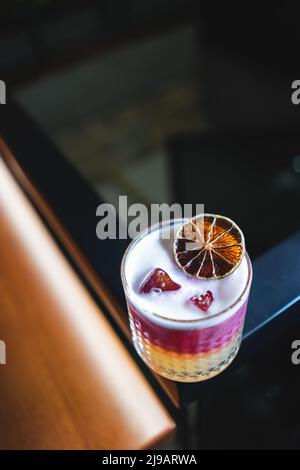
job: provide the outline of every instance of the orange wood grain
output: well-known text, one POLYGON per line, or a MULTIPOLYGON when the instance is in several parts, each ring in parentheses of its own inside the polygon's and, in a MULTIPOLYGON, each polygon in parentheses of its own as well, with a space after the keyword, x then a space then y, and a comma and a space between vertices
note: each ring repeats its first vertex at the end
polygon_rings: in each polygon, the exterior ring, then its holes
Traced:
MULTIPOLYGON (((0 152, 10 169, 22 188, 24 188, 41 212, 56 235, 91 287, 101 300, 128 339, 131 340, 131 335, 129 325, 127 312, 123 310, 94 270, 89 262, 80 250, 74 241, 71 234, 67 232, 65 228, 52 209, 41 195, 37 189, 23 171, 3 139, 0 136, 0 152)), ((153 372, 154 377, 176 407, 180 406, 178 387, 176 382, 167 379, 153 372)))
POLYGON ((8 364, 0 366, 0 449, 132 449, 147 448, 174 428, 174 423, 120 340, 69 265, 1 159, 0 160, 0 339, 6 342, 8 364))

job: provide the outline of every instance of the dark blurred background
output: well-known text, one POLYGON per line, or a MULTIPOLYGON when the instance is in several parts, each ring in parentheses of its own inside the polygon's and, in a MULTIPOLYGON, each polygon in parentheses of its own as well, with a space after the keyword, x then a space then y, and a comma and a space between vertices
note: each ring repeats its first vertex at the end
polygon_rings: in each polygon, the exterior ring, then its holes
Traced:
POLYGON ((297 212, 300 199, 300 149, 298 135, 300 111, 291 101, 291 83, 298 77, 297 45, 300 38, 297 26, 297 7, 292 11, 281 2, 257 8, 251 4, 227 6, 192 0, 97 0, 77 1, 59 0, 11 0, 2 2, 0 22, 0 75, 7 83, 8 90, 46 130, 67 156, 105 199, 117 204, 119 194, 127 194, 130 202, 168 202, 205 203, 207 212, 222 212, 238 221, 248 235, 248 249, 253 255, 257 255, 298 228, 298 217, 288 216, 297 212))
MULTIPOLYGON (((0 29, 0 78, 6 81, 9 95, 24 107, 45 130, 63 152, 103 198, 117 204, 119 194, 127 194, 130 202, 204 203, 206 212, 224 213, 236 220, 246 233, 250 255, 255 257, 300 228, 300 109, 291 102, 291 82, 300 78, 300 62, 298 55, 300 6, 276 2, 271 5, 255 5, 251 2, 229 5, 190 0, 85 0, 7 0, 1 2, 0 29)), ((233 377, 218 406, 210 407, 209 426, 205 428, 205 447, 299 447, 299 413, 291 408, 290 396, 296 398, 299 389, 294 366, 287 367, 279 353, 277 374, 267 366, 278 351, 277 347, 267 353, 255 370, 250 365, 233 377), (234 405, 240 411, 229 414, 234 405)), ((201 418, 191 409, 192 432, 179 428, 178 446, 203 445, 202 413, 201 418)), ((280 341, 285 342, 291 333, 285 332, 280 341)))

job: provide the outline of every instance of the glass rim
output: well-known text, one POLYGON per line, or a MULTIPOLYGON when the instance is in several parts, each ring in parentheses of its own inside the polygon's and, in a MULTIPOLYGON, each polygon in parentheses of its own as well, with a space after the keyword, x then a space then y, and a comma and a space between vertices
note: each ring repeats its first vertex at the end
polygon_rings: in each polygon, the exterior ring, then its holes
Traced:
MULTIPOLYGON (((245 253, 248 269, 248 276, 243 291, 233 303, 224 309, 210 316, 206 317, 185 320, 183 319, 177 319, 168 317, 136 305, 133 305, 148 318, 152 316, 171 323, 182 324, 195 324, 203 322, 207 322, 211 320, 219 317, 227 313, 237 305, 240 303, 251 285, 252 277, 252 265, 247 251, 245 249, 245 253)), ((180 222, 184 223, 188 218, 175 218, 173 219, 169 219, 155 224, 145 229, 130 242, 123 255, 120 268, 121 278, 124 290, 130 301, 131 301, 129 293, 131 291, 125 275, 125 267, 127 258, 132 250, 144 237, 150 233, 158 230, 165 225, 175 225, 180 222)), ((216 281, 221 279, 215 279, 216 281)))

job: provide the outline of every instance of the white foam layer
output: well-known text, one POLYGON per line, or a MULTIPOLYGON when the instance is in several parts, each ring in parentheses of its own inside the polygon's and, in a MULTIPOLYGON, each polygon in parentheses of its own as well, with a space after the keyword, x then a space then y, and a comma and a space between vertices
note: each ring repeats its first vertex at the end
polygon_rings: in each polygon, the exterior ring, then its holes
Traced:
MULTIPOLYGON (((240 297, 245 289, 249 275, 249 264, 248 257, 244 257, 239 267, 230 275, 222 279, 210 280, 198 279, 188 275, 177 265, 173 253, 174 236, 184 221, 176 220, 170 230, 170 225, 166 224, 159 230, 152 231, 135 243, 129 251, 124 267, 124 271, 128 286, 128 293, 130 298, 136 306, 148 312, 148 314, 154 313, 167 319, 189 321, 203 318, 208 319, 233 305, 240 297), (167 272, 173 281, 182 285, 181 289, 171 292, 153 292, 146 294, 139 294, 139 288, 143 281, 154 268, 160 268, 167 272), (209 289, 212 293, 214 300, 208 311, 204 312, 188 300, 193 296, 206 293, 209 289)), ((228 312, 227 316, 234 313, 238 306, 232 312, 228 312)))

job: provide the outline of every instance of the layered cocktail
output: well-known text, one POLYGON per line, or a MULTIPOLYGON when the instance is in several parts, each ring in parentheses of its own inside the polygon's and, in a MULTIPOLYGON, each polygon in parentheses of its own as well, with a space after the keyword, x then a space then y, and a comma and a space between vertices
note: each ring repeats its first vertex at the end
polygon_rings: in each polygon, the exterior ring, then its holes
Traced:
POLYGON ((217 375, 231 363, 236 355, 240 346, 252 275, 251 263, 246 252, 243 234, 233 221, 224 217, 207 214, 203 214, 190 220, 176 219, 155 226, 143 233, 129 245, 122 262, 121 273, 127 302, 131 332, 136 350, 147 365, 159 374, 173 380, 185 382, 194 382, 204 380, 217 375))

